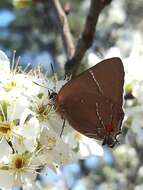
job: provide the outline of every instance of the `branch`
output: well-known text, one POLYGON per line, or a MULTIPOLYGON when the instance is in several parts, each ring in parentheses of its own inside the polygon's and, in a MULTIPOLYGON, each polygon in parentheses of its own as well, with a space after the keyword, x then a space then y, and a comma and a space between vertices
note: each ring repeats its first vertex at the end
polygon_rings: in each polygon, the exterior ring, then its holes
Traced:
POLYGON ((52 0, 51 2, 55 10, 55 12, 59 22, 58 21, 59 26, 63 41, 67 57, 67 60, 71 59, 73 57, 75 50, 74 44, 72 38, 70 31, 68 22, 67 17, 59 1, 60 0, 52 0))
POLYGON ((65 74, 69 76, 72 75, 73 78, 75 76, 80 64, 83 57, 88 48, 92 45, 92 43, 94 36, 95 31, 98 18, 103 8, 111 2, 113 0, 91 0, 91 2, 87 18, 86 19, 85 25, 80 39, 79 39, 76 47, 74 56, 71 59, 67 60, 65 67, 65 74))

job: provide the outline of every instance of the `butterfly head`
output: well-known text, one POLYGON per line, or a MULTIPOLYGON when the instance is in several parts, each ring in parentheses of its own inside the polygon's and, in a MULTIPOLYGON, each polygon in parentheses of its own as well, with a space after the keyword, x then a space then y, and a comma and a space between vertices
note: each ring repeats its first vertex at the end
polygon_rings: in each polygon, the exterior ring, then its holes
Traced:
POLYGON ((48 91, 48 93, 51 106, 52 104, 55 108, 56 107, 57 93, 53 91, 52 92, 48 91))

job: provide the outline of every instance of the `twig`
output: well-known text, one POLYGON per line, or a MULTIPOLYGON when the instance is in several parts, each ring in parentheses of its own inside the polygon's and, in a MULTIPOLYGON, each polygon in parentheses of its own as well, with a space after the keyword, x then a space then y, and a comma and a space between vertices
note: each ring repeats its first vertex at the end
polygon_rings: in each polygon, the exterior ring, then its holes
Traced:
POLYGON ((55 10, 56 15, 57 15, 60 31, 62 35, 62 38, 64 43, 65 51, 66 49, 67 60, 69 60, 73 57, 75 50, 74 44, 72 38, 70 31, 68 22, 67 17, 59 1, 60 0, 52 0, 51 3, 52 3, 55 10))
POLYGON ((111 2, 113 0, 91 0, 91 2, 88 15, 86 19, 86 21, 84 29, 80 39, 79 39, 76 47, 74 56, 69 60, 67 60, 65 67, 65 71, 66 75, 70 76, 72 73, 72 77, 74 77, 78 69, 82 59, 84 55, 87 50, 92 44, 92 43, 94 36, 95 31, 98 18, 103 8, 111 2))

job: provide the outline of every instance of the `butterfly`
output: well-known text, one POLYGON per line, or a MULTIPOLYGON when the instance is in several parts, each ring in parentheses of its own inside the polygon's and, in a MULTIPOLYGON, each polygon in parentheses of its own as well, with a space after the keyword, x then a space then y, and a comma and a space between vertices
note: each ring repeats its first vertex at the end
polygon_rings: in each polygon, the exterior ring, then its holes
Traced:
POLYGON ((112 148, 118 142, 117 137, 121 132, 121 127, 124 116, 123 107, 122 109, 123 101, 123 96, 124 74, 124 69, 123 64, 120 58, 115 57, 108 59, 104 60, 87 70, 68 82, 62 87, 58 93, 52 92, 49 97, 53 104, 57 113, 65 120, 67 120, 74 129, 88 137, 96 139, 101 140, 103 145, 107 145, 112 148))

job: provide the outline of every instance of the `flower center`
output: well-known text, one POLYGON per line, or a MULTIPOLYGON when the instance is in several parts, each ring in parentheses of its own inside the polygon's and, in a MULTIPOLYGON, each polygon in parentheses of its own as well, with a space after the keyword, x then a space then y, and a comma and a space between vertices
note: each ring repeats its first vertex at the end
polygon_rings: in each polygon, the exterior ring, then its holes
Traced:
POLYGON ((17 158, 15 161, 15 168, 19 169, 22 168, 23 168, 24 164, 24 160, 21 158, 17 158))
POLYGON ((11 124, 7 122, 0 122, 0 135, 8 136, 11 132, 11 128, 12 128, 11 124))
POLYGON ((43 121, 48 119, 48 116, 51 109, 51 106, 43 105, 41 105, 41 107, 40 105, 36 111, 38 115, 38 119, 39 119, 43 121))
POLYGON ((14 157, 12 161, 12 168, 15 170, 19 170, 17 171, 23 170, 26 165, 27 167, 27 162, 26 158, 22 155, 18 155, 14 156, 14 157))
POLYGON ((75 132, 74 137, 76 141, 80 141, 81 137, 81 134, 77 132, 75 132))
POLYGON ((12 81, 8 83, 4 86, 4 88, 6 91, 10 91, 16 87, 16 81, 12 81))
POLYGON ((56 138, 54 137, 49 137, 48 139, 48 143, 49 147, 51 147, 55 146, 56 142, 56 138))

